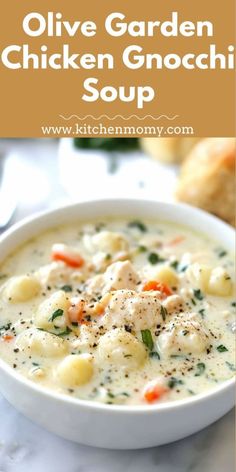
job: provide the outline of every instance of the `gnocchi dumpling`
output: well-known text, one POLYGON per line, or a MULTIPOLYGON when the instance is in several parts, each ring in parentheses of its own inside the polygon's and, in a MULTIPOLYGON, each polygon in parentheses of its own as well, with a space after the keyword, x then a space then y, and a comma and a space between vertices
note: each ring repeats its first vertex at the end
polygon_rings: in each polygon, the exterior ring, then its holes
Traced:
POLYGON ((40 283, 35 276, 31 275, 21 275, 10 278, 6 285, 4 292, 4 296, 8 301, 12 303, 16 303, 25 302, 33 298, 39 294, 41 287, 40 283))
POLYGON ((81 354, 79 355, 68 355, 59 365, 57 369, 56 374, 60 382, 64 385, 68 387, 76 387, 88 383, 92 377, 94 369, 93 370, 92 357, 88 354, 81 354))
POLYGON ((218 268, 213 269, 210 276, 208 284, 207 292, 210 294, 220 296, 228 296, 232 294, 233 286, 232 280, 231 278, 225 269, 221 267, 216 267, 218 268))
POLYGON ((27 354, 33 354, 38 356, 49 357, 58 357, 64 355, 68 350, 68 342, 60 337, 50 333, 38 329, 33 328, 25 331, 18 335, 16 341, 16 347, 23 351, 27 354))
POLYGON ((143 344, 134 336, 130 333, 121 328, 116 328, 103 335, 100 339, 98 347, 98 353, 99 359, 103 362, 105 362, 119 366, 126 367, 132 369, 138 368, 145 360, 147 355, 146 350, 143 344))
POLYGON ((70 305, 70 301, 68 296, 63 290, 59 290, 52 295, 47 299, 40 304, 37 311, 34 316, 34 323, 37 327, 45 329, 52 329, 54 325, 59 328, 65 328, 66 324, 67 311, 70 305), (55 317, 57 310, 63 310, 57 313, 61 313, 61 315, 55 317))
POLYGON ((151 280, 156 280, 169 286, 170 287, 174 287, 178 285, 179 280, 178 276, 174 270, 170 267, 164 265, 158 268, 153 267, 149 267, 147 271, 148 278, 151 280))
POLYGON ((205 292, 207 292, 208 284, 211 272, 211 268, 208 266, 203 264, 195 263, 189 266, 186 272, 186 274, 191 283, 197 288, 205 292))
POLYGON ((121 251, 128 251, 129 247, 129 244, 125 237, 119 233, 107 231, 101 231, 93 236, 84 236, 84 243, 87 250, 92 253, 99 251, 103 252, 107 254, 114 254, 121 251))
POLYGON ((195 263, 190 266, 187 270, 187 275, 192 283, 206 293, 218 296, 228 296, 232 294, 233 286, 232 280, 226 270, 222 267, 217 267, 212 269, 208 266, 201 264, 195 263))
POLYGON ((163 355, 168 357, 172 355, 184 355, 199 354, 205 350, 209 346, 211 337, 209 332, 200 317, 195 313, 189 313, 188 315, 180 313, 172 318, 170 322, 166 324, 165 329, 159 336, 157 343, 158 349, 161 353, 163 355))

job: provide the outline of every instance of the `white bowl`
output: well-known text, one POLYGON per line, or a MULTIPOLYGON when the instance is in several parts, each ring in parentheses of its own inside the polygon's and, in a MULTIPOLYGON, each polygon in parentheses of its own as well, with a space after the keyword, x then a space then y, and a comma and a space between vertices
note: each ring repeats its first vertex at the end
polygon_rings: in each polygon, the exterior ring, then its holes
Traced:
MULTIPOLYGON (((7 364, 0 359, 0 390, 9 402, 27 417, 49 430, 67 439, 80 443, 93 446, 120 449, 130 449, 150 447, 174 441, 196 432, 217 420, 232 408, 234 404, 234 378, 226 381, 207 392, 190 398, 151 406, 132 406, 106 405, 88 401, 78 400, 65 395, 55 393, 28 380, 16 372, 7 364)), ((234 233, 233 229, 216 218, 202 211, 186 205, 160 203, 153 201, 123 200, 104 200, 77 204, 54 210, 36 216, 16 225, 0 237, 0 262, 21 244, 42 231, 57 225, 96 217, 115 216, 150 217, 185 224, 194 229, 199 230, 222 243, 229 250, 234 251, 234 233)))

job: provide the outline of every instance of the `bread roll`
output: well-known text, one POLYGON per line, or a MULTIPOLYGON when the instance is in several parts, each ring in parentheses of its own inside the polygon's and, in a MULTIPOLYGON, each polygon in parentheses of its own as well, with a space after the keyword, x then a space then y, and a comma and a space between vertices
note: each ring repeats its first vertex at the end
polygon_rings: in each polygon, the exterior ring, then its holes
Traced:
POLYGON ((182 166, 181 172, 176 192, 177 199, 201 208, 221 218, 232 225, 235 225, 235 178, 236 142, 234 138, 207 138, 200 141, 192 150, 182 166))
POLYGON ((170 138, 141 138, 140 142, 144 152, 148 153, 152 157, 162 162, 171 163, 177 163, 182 161, 186 156, 192 147, 198 142, 200 138, 180 138, 172 137, 170 138))

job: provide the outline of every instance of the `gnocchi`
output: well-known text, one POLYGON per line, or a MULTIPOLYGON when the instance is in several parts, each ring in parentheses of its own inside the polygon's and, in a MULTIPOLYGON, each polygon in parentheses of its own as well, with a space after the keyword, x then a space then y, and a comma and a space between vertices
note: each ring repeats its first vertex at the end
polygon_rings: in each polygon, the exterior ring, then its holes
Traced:
POLYGON ((67 311, 70 305, 70 301, 69 298, 64 291, 60 290, 61 291, 57 291, 47 299, 40 304, 34 316, 34 324, 39 328, 48 329, 52 329, 54 325, 55 327, 65 328, 66 324, 67 311), (56 316, 58 312, 59 316, 56 316))
POLYGON ((60 382, 64 385, 68 387, 77 387, 81 385, 85 384, 89 382, 93 374, 93 370, 92 359, 88 354, 83 354, 79 355, 69 355, 64 358, 62 362, 58 366, 56 375, 58 376, 60 382))
POLYGON ((22 350, 26 355, 33 354, 39 356, 52 357, 56 357, 61 356, 66 353, 68 349, 68 345, 67 341, 51 333, 32 328, 25 331, 20 334, 16 339, 16 348, 22 350))
POLYGON ((4 292, 4 294, 7 300, 12 303, 18 303, 27 301, 33 298, 39 294, 41 288, 40 283, 35 276, 25 275, 17 276, 11 278, 7 283, 4 292))
POLYGON ((132 368, 130 369, 137 368, 143 364, 147 356, 146 351, 142 343, 134 336, 130 333, 121 328, 116 328, 108 332, 100 338, 98 349, 98 354, 99 358, 102 362, 106 362, 122 368, 123 367, 132 368))

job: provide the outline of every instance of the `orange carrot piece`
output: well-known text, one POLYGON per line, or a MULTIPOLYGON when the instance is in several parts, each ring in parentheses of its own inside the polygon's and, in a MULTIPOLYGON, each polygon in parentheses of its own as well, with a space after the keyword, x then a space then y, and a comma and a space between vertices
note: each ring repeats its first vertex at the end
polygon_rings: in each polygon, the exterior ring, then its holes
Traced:
POLYGON ((67 265, 73 268, 79 268, 83 266, 84 264, 84 260, 80 255, 72 256, 69 255, 62 251, 54 251, 56 252, 52 252, 52 259, 55 261, 61 261, 65 263, 67 265))
POLYGON ((2 335, 4 336, 2 337, 5 342, 11 342, 9 341, 13 340, 14 336, 9 334, 4 334, 6 335, 2 335))
POLYGON ((177 236, 168 243, 169 246, 173 246, 178 244, 184 241, 185 237, 183 236, 177 236))
POLYGON ((160 399, 168 390, 165 386, 159 384, 153 385, 153 384, 146 387, 144 393, 144 398, 148 403, 152 403, 160 399))
POLYGON ((165 295, 168 296, 172 294, 173 293, 169 286, 160 282, 152 280, 148 282, 144 285, 142 290, 145 291, 159 291, 165 295))

